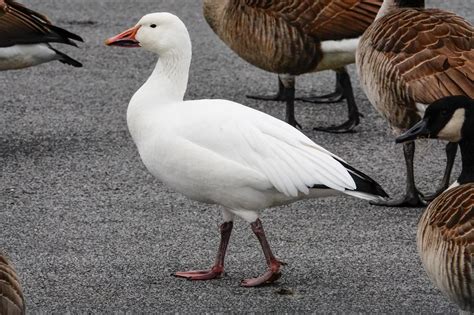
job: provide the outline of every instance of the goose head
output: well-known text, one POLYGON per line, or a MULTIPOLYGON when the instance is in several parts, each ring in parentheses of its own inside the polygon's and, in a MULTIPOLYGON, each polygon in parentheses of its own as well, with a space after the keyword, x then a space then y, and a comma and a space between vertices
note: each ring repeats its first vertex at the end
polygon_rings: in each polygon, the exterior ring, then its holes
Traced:
POLYGON ((172 14, 163 12, 147 14, 133 27, 121 33, 106 40, 105 44, 109 46, 130 47, 141 47, 147 50, 162 56, 171 52, 184 51, 190 50, 191 43, 189 35, 185 25, 178 17, 172 14))
POLYGON ((464 139, 474 137, 474 100, 466 96, 451 96, 440 99, 429 105, 422 120, 417 123, 410 129, 396 139, 397 144, 421 138, 435 138, 445 140, 452 142, 458 142, 464 139))

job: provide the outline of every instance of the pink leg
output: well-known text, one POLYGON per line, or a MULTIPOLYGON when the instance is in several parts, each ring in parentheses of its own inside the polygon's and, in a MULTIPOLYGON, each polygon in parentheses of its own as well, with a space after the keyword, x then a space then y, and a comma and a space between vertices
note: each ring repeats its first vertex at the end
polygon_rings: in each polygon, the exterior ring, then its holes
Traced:
POLYGON ((253 287, 267 284, 272 283, 278 280, 281 276, 280 268, 284 263, 276 259, 271 250, 268 242, 266 238, 262 223, 259 218, 253 223, 251 224, 251 228, 257 237, 262 247, 269 269, 262 275, 256 278, 244 279, 241 283, 242 286, 247 287, 253 287))
POLYGON ((221 239, 214 266, 209 270, 198 270, 182 272, 176 272, 175 275, 177 277, 185 278, 189 280, 208 280, 218 278, 220 278, 223 273, 224 269, 224 260, 231 233, 233 226, 233 221, 223 223, 220 227, 221 235, 221 239))

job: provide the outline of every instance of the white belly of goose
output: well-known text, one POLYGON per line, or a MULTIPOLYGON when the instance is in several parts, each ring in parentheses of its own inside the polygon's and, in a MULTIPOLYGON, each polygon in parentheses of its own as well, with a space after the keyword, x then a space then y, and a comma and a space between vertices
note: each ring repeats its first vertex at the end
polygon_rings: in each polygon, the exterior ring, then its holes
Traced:
POLYGON ((16 45, 8 47, 4 47, 0 48, 0 70, 19 69, 37 65, 43 63, 56 59, 57 55, 56 52, 49 48, 48 44, 34 44, 30 45, 16 45))

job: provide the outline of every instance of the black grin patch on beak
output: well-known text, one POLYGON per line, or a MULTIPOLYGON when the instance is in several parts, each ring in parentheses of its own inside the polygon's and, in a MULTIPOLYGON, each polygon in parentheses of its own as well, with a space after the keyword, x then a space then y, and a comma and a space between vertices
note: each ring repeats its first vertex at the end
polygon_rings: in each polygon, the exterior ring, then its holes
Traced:
POLYGON ((122 40, 116 41, 115 42, 110 45, 116 46, 123 47, 140 47, 139 42, 137 41, 126 39, 122 40))

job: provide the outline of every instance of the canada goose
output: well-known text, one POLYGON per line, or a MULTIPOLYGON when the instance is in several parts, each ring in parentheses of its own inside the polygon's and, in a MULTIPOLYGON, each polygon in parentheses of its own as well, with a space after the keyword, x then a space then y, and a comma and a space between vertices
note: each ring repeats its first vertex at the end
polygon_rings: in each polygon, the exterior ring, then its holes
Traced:
POLYGON ((178 272, 175 276, 198 280, 206 280, 220 277, 223 273, 225 253, 232 229, 235 215, 247 221, 260 242, 268 265, 268 270, 260 277, 244 280, 242 286, 256 286, 277 280, 280 276, 281 262, 273 255, 266 238, 258 213, 262 209, 289 203, 303 199, 345 194, 364 199, 372 200, 387 196, 383 190, 375 181, 316 144, 295 128, 269 115, 231 101, 206 99, 183 101, 187 85, 192 53, 190 39, 186 26, 178 17, 168 13, 153 13, 145 16, 132 28, 107 40, 106 45, 128 47, 141 47, 160 56, 155 69, 149 78, 131 99, 127 112, 128 127, 143 162, 153 175, 167 185, 191 199, 222 206, 224 222, 221 226, 221 242, 215 264, 212 269, 205 271, 178 272))
MULTIPOLYGON (((413 126, 422 116, 426 105, 446 96, 463 95, 474 97, 474 27, 464 19, 450 12, 434 9, 424 9, 424 0, 385 0, 374 23, 370 26, 361 38, 356 56, 356 62, 362 86, 374 107, 386 118, 397 135, 413 126)), ((398 200, 386 200, 377 204, 388 206, 418 206, 423 204, 422 197, 415 185, 413 163, 415 144, 411 142, 403 145, 407 171, 407 184, 405 196, 398 200)), ((457 149, 456 144, 448 144, 446 148, 447 158, 446 170, 440 187, 435 194, 435 196, 447 188, 457 149)))
POLYGON ((41 14, 27 8, 23 5, 13 0, 0 0, 0 70, 7 70, 24 68, 55 60, 76 67, 82 67, 81 63, 52 47, 50 43, 54 42, 77 46, 72 40, 82 41, 81 37, 56 26, 52 25, 48 18, 41 14))
POLYGON ((25 303, 22 291, 19 280, 13 267, 4 254, 0 250, 0 314, 11 315, 17 315, 25 313, 25 303))
POLYGON ((295 76, 307 73, 325 70, 335 70, 337 74, 336 92, 319 98, 308 98, 303 100, 318 102, 332 102, 343 98, 347 99, 349 120, 339 126, 314 129, 331 132, 348 132, 358 125, 360 115, 355 102, 349 76, 344 66, 354 63, 358 38, 373 21, 381 5, 382 0, 265 0, 244 1, 240 0, 204 0, 203 8, 206 20, 220 39, 242 58, 253 65, 264 70, 279 74, 279 93, 273 97, 251 96, 254 98, 286 101, 286 120, 293 126, 298 125, 294 115, 295 76))
POLYGON ((439 100, 428 107, 423 119, 404 134, 398 138, 396 142, 403 142, 425 137, 442 139, 459 143, 462 157, 462 172, 453 187, 440 195, 428 206, 418 225, 417 241, 419 253, 424 267, 433 283, 452 301, 456 303, 463 312, 474 312, 474 100, 464 96, 456 96, 439 100))

